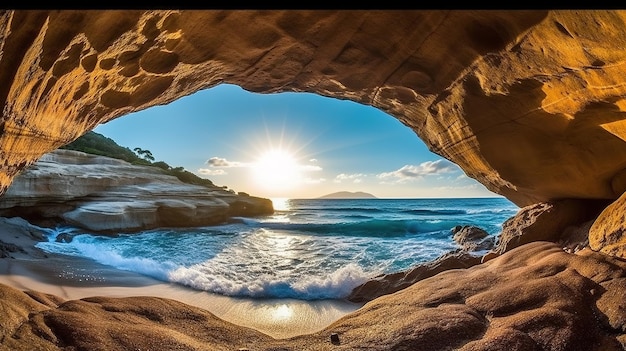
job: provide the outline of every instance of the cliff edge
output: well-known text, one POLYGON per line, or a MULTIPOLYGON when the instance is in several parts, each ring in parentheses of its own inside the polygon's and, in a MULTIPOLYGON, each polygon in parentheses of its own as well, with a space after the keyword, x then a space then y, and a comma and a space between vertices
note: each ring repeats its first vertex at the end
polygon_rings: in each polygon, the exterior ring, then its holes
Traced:
POLYGON ((209 187, 184 183, 174 176, 168 175, 158 167, 133 165, 125 161, 76 151, 59 149, 45 155, 19 175, 5 194, 0 197, 0 216, 8 217, 19 216, 34 222, 65 223, 95 232, 131 232, 161 227, 190 227, 220 224, 239 216, 249 217, 273 213, 272 200, 234 193, 217 186, 209 187))

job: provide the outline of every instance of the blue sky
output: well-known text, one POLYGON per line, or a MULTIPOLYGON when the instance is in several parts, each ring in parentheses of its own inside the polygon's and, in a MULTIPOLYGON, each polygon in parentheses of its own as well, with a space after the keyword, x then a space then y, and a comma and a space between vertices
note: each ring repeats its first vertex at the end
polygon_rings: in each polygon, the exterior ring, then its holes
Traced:
POLYGON ((167 105, 157 106, 127 115, 98 126, 94 131, 104 135, 131 149, 137 147, 150 150, 157 161, 164 161, 174 167, 182 166, 187 170, 212 181, 217 185, 263 197, 314 198, 337 191, 364 191, 381 198, 480 197, 498 196, 476 181, 466 176, 458 166, 431 152, 413 131, 397 120, 377 109, 349 101, 328 98, 308 93, 257 94, 246 91, 237 86, 223 84, 182 98, 167 105))

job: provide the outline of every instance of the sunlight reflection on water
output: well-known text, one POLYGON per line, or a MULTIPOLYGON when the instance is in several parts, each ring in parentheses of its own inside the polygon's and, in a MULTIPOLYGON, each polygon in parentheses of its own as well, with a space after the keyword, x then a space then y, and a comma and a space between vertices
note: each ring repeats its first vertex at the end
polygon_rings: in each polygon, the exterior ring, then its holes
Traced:
POLYGON ((271 313, 273 319, 277 320, 290 319, 292 316, 294 312, 292 307, 285 305, 287 304, 283 304, 273 309, 271 313))
POLYGON ((274 209, 277 211, 286 211, 290 210, 290 207, 289 198, 271 198, 270 200, 272 201, 274 209))

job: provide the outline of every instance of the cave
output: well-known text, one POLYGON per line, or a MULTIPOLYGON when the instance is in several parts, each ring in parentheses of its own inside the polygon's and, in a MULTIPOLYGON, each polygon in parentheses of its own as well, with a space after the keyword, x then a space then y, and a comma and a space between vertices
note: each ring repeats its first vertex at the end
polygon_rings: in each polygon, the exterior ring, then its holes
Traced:
POLYGON ((156 350, 174 346, 200 350, 210 343, 216 349, 354 349, 361 345, 379 350, 431 349, 442 350, 514 349, 519 350, 621 350, 626 344, 622 301, 626 282, 623 230, 626 154, 624 44, 626 40, 626 11, 615 10, 164 10, 3 10, 0 14, 0 100, 4 109, 0 124, 0 194, 6 192, 14 177, 46 153, 72 141, 102 123, 224 83, 233 84, 257 93, 307 92, 377 107, 410 128, 433 152, 457 164, 469 176, 531 213, 543 205, 570 218, 586 217, 585 208, 594 208, 588 233, 590 250, 574 256, 539 236, 465 272, 456 270, 444 272, 399 292, 373 300, 364 309, 337 322, 319 333, 278 341, 258 333, 219 321, 206 313, 156 299, 110 299, 97 297, 60 304, 46 294, 3 289, 11 321, 2 333, 7 349, 26 349, 37 344, 39 349, 117 349, 152 345, 156 350), (123 328, 116 324, 115 311, 125 313, 125 323, 140 320, 153 328, 123 328), (98 318, 83 322, 72 316, 74 312, 91 313, 98 318), (250 342, 244 346, 235 342, 237 334, 250 342), (160 335, 158 322, 172 326, 160 335), (328 338, 331 331, 340 335, 337 343, 328 338), (207 325, 221 332, 206 332, 207 325), (596 204, 604 204, 599 215, 596 204))

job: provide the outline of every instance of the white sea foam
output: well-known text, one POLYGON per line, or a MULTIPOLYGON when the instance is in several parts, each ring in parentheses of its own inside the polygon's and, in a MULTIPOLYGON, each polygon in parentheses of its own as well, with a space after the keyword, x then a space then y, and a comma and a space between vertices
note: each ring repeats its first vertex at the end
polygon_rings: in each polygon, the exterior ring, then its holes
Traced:
POLYGON ((203 290, 231 296, 244 296, 260 298, 274 297, 283 298, 293 298, 306 300, 325 299, 338 299, 346 297, 354 288, 368 280, 371 276, 355 263, 342 267, 325 277, 303 275, 299 278, 282 279, 270 273, 258 277, 246 276, 246 272, 233 272, 229 275, 215 274, 218 272, 206 271, 210 264, 204 263, 191 267, 180 267, 169 273, 169 280, 184 285, 203 290))
POLYGON ((314 200, 290 200, 291 209, 274 216, 253 218, 236 218, 234 223, 211 227, 177 229, 160 229, 115 237, 79 235, 83 231, 73 228, 58 228, 49 232, 49 241, 37 245, 48 252, 89 258, 103 264, 202 290, 225 295, 258 298, 336 299, 345 297, 358 285, 379 274, 402 271, 456 249, 458 245, 453 241, 449 230, 454 226, 469 224, 478 226, 494 234, 499 231, 504 220, 515 213, 516 207, 502 200, 468 199, 403 200, 352 200, 348 201, 314 200), (70 243, 56 242, 57 237, 64 232, 74 237, 70 243))
POLYGON ((361 267, 355 264, 351 263, 335 271, 327 277, 314 277, 307 279, 302 279, 293 284, 293 288, 303 296, 320 299, 329 298, 345 298, 356 286, 360 285, 372 277, 366 273, 361 267))
MULTIPOLYGON (((105 242, 99 242, 96 237, 89 235, 78 235, 69 243, 60 243, 53 241, 38 243, 37 246, 45 251, 59 253, 72 256, 87 257, 99 263, 117 268, 121 270, 126 270, 146 275, 163 281, 167 280, 167 272, 177 265, 171 262, 163 262, 148 258, 142 257, 125 257, 105 242)), ((49 240, 55 239, 60 233, 57 232, 50 235, 49 240)))
POLYGON ((468 209, 466 210, 467 214, 473 215, 474 214, 498 214, 509 213, 514 214, 519 210, 516 208, 511 207, 509 208, 497 208, 475 209, 468 209))

